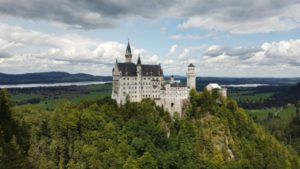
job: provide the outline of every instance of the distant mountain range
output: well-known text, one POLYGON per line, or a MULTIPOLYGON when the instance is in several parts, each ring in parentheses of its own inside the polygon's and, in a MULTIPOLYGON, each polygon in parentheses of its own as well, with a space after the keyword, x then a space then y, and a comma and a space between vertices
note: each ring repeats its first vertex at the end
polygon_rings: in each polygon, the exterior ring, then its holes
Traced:
POLYGON ((8 74, 0 73, 0 85, 9 84, 26 84, 47 83, 53 83, 72 82, 93 81, 111 81, 113 77, 109 76, 96 76, 88 74, 80 73, 76 74, 72 74, 64 72, 42 72, 40 73, 36 73, 16 74, 8 74))

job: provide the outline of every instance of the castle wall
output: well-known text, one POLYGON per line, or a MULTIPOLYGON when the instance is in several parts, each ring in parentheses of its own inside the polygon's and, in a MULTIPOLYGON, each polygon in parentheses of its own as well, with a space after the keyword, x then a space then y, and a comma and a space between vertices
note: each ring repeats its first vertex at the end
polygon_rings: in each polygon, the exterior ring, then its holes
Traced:
POLYGON ((222 88, 221 91, 221 96, 223 97, 227 97, 227 88, 222 88))
POLYGON ((188 99, 189 94, 189 90, 188 87, 172 87, 170 86, 172 85, 168 84, 166 85, 165 86, 165 90, 161 90, 161 96, 159 100, 155 100, 156 104, 159 106, 163 106, 165 110, 168 110, 171 114, 172 117, 176 111, 177 112, 178 112, 180 116, 182 116, 184 105, 188 99))
POLYGON ((166 110, 172 115, 170 116, 174 116, 174 113, 177 112, 178 112, 178 113, 181 117, 183 114, 184 108, 187 101, 188 103, 188 99, 186 98, 187 99, 177 98, 171 98, 165 99, 167 98, 162 98, 159 100, 155 100, 156 105, 161 106, 163 106, 165 111, 166 110))

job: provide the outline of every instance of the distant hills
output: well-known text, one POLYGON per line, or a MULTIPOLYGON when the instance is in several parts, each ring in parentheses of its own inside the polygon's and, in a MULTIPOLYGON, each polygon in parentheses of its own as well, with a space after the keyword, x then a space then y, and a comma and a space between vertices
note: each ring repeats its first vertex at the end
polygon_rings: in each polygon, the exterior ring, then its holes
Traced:
POLYGON ((109 76, 96 76, 88 74, 80 73, 76 74, 72 74, 64 72, 42 72, 40 73, 36 73, 16 74, 8 74, 0 73, 0 85, 9 84, 25 84, 46 83, 53 83, 72 82, 93 81, 111 81, 113 77, 109 76))
MULTIPOLYGON (((8 74, 0 73, 0 85, 17 84, 26 84, 49 83, 53 83, 72 82, 95 81, 112 81, 112 76, 96 76, 88 74, 80 73, 76 74, 72 74, 65 72, 41 72, 39 73, 13 74, 8 74)), ((247 84, 252 83, 275 85, 294 85, 300 81, 300 78, 246 78, 224 77, 197 77, 197 90, 201 90, 209 83, 230 84, 247 84)), ((179 80, 185 83, 186 81, 186 76, 175 75, 175 80, 179 80)), ((170 76, 166 75, 164 80, 169 80, 170 76)))

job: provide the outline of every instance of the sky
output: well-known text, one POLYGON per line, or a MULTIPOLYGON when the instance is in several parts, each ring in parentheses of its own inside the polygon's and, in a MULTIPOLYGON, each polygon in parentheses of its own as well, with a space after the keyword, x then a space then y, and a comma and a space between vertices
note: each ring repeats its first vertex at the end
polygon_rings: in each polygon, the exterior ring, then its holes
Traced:
POLYGON ((197 76, 232 77, 300 77, 300 0, 149 0, 145 1, 137 0, 0 0, 0 73, 16 74, 37 72, 60 71, 72 73, 85 73, 102 76, 110 75, 116 59, 120 62, 124 62, 126 46, 129 40, 133 54, 133 62, 137 62, 137 56, 140 55, 143 64, 161 64, 165 75, 186 75, 187 65, 191 63, 195 64, 197 76))

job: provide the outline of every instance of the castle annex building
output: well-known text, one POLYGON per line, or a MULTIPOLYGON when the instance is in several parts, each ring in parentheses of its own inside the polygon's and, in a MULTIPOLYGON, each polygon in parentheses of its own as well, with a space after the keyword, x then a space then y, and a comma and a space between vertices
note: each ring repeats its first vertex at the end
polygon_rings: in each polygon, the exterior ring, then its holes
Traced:
POLYGON ((164 76, 163 71, 160 65, 150 65, 144 64, 143 65, 139 55, 136 64, 132 62, 132 55, 131 51, 130 44, 128 43, 125 55, 125 63, 119 63, 116 59, 116 62, 112 71, 113 80, 112 99, 116 100, 118 104, 123 104, 126 102, 126 98, 133 102, 139 102, 143 99, 149 98, 154 100, 157 105, 162 106, 171 113, 172 116, 175 111, 181 114, 186 107, 188 102, 189 92, 191 89, 196 87, 196 79, 195 68, 193 64, 188 65, 187 78, 187 84, 175 83, 173 75, 171 76, 171 80, 168 82, 164 80, 164 76))

